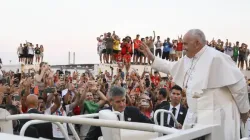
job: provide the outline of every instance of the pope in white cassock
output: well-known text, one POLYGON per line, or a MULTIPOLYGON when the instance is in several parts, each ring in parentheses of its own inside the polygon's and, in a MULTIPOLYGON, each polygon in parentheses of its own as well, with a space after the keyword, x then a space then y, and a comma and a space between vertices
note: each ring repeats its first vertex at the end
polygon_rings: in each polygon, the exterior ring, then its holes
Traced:
POLYGON ((214 49, 206 45, 206 39, 204 33, 198 29, 192 29, 186 33, 183 39, 183 44, 186 51, 186 56, 175 62, 166 61, 156 57, 151 53, 148 47, 144 44, 141 45, 140 50, 148 59, 153 61, 152 68, 156 69, 164 73, 170 73, 172 76, 175 83, 185 89, 186 91, 187 102, 189 107, 187 115, 182 128, 187 128, 194 124, 208 125, 209 124, 221 124, 221 132, 224 136, 224 140, 236 140, 240 139, 240 122, 246 123, 248 117, 249 105, 247 87, 244 76, 229 56, 214 49))

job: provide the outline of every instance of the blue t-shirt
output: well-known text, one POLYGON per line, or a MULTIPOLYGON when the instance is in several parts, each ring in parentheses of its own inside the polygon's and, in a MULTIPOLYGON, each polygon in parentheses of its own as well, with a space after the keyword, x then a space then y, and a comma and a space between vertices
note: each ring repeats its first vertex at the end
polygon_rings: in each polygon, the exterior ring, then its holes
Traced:
POLYGON ((171 44, 167 42, 164 42, 163 45, 163 52, 170 52, 171 46, 171 44))

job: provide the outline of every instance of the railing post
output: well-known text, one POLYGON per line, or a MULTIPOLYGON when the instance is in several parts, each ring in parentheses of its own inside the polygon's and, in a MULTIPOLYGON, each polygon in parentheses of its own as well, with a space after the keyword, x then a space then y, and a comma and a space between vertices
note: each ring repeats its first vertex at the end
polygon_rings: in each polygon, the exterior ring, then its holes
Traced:
MULTIPOLYGON (((0 120, 0 133, 4 133, 13 134, 13 129, 12 120, 4 121, 6 120, 0 120)), ((7 111, 7 110, 0 108, 0 118, 7 118, 5 117, 11 114, 7 111)))

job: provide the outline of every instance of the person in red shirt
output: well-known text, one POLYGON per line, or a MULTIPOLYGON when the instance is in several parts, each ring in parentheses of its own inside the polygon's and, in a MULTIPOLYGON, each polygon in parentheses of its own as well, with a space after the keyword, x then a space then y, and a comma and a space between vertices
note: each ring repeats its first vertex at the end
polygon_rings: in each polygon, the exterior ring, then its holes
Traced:
POLYGON ((123 57, 120 51, 119 51, 117 55, 116 60, 117 63, 119 68, 122 69, 123 69, 124 65, 123 64, 123 57))
POLYGON ((179 39, 179 36, 178 39, 176 51, 176 55, 177 59, 180 59, 182 56, 183 46, 182 39, 182 35, 179 39))
POLYGON ((154 75, 152 75, 152 71, 151 69, 151 74, 150 75, 152 83, 154 83, 155 86, 158 86, 161 80, 161 77, 159 72, 157 71, 154 72, 154 75))
POLYGON ((126 52, 128 53, 123 56, 123 60, 125 65, 126 71, 127 74, 130 68, 131 62, 131 56, 129 52, 126 52))
POLYGON ((139 48, 141 44, 141 40, 139 39, 140 37, 139 33, 136 37, 137 38, 133 40, 134 48, 134 53, 133 62, 137 64, 138 62, 138 58, 142 57, 139 55, 141 54, 139 50, 137 49, 139 48))
POLYGON ((127 45, 125 37, 122 41, 120 48, 121 48, 121 54, 122 56, 126 54, 127 50, 126 43, 127 45))
POLYGON ((123 43, 121 45, 121 54, 124 55, 128 52, 129 52, 132 58, 133 51, 132 47, 132 43, 130 37, 127 36, 127 37, 123 39, 123 43))

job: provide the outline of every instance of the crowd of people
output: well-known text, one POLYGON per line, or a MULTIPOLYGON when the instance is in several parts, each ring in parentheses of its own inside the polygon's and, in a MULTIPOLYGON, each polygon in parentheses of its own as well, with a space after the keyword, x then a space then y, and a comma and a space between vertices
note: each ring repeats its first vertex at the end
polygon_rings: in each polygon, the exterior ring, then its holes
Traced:
POLYGON ((26 43, 20 43, 20 45, 17 50, 17 54, 19 59, 19 62, 23 64, 28 64, 32 65, 35 61, 36 64, 38 64, 43 61, 44 51, 43 45, 36 44, 36 47, 33 46, 35 45, 31 43, 26 41, 26 43), (34 58, 35 56, 35 60, 34 58))
MULTIPOLYGON (((155 35, 154 31, 152 36, 141 37, 138 33, 134 40, 129 36, 127 36, 121 40, 121 38, 113 30, 113 35, 109 32, 99 36, 97 39, 98 42, 97 49, 100 59, 100 63, 110 63, 108 64, 117 63, 121 68, 124 66, 128 67, 132 64, 138 64, 142 65, 151 64, 145 56, 138 50, 141 43, 145 43, 149 47, 151 51, 154 55, 159 57, 171 61, 178 61, 181 57, 185 55, 185 49, 183 46, 182 36, 178 36, 178 38, 173 38, 172 41, 169 37, 163 41, 161 37, 155 35)), ((244 65, 247 70, 249 68, 249 64, 248 57, 250 52, 247 43, 241 43, 238 41, 235 43, 228 41, 228 39, 224 42, 220 39, 216 40, 212 38, 212 41, 207 41, 207 46, 209 46, 227 54, 237 63, 239 68, 244 69, 244 65)))
MULTIPOLYGON (((100 109, 113 107, 113 110, 120 111, 124 109, 130 110, 128 113, 133 122, 153 123, 153 115, 154 111, 163 107, 176 106, 180 116, 178 128, 181 128, 181 126, 184 121, 188 106, 185 97, 185 91, 173 82, 171 76, 161 77, 160 73, 156 71, 143 72, 141 75, 135 70, 130 73, 125 74, 121 68, 114 69, 112 66, 109 71, 104 71, 95 76, 88 70, 84 73, 75 72, 66 74, 62 71, 52 71, 48 64, 42 62, 38 71, 32 69, 27 73, 3 72, 3 76, 0 82, 0 103, 2 107, 7 109, 11 114, 34 113, 62 116, 70 116, 75 115, 97 113, 100 109)), ((56 125, 46 124, 40 124, 35 126, 30 127, 25 134, 26 136, 35 137, 42 137, 52 139, 64 139, 64 136, 56 125), (41 129, 47 127, 44 129, 41 133, 41 129)), ((86 140, 97 139, 98 136, 96 128, 97 127, 85 125, 75 125, 75 128, 81 138, 86 140)), ((18 134, 23 125, 28 120, 18 120, 13 122, 13 126, 15 134, 18 134)), ((164 125, 170 127, 177 127, 170 118, 169 122, 164 122, 164 125)), ((67 124, 63 123, 70 136, 72 133, 67 128, 67 124)), ((126 117, 125 115, 125 121, 128 121, 126 117)))
MULTIPOLYGON (((151 69, 146 69, 141 73, 134 69, 130 68, 131 63, 145 65, 152 64, 152 59, 144 54, 142 50, 146 48, 156 57, 171 61, 177 61, 186 54, 185 50, 182 46, 186 44, 182 40, 182 36, 171 42, 169 37, 162 43, 159 36, 155 37, 155 32, 153 32, 153 37, 140 38, 140 34, 132 41, 131 37, 127 36, 120 43, 120 39, 114 31, 113 34, 109 33, 105 34, 97 38, 98 42, 98 51, 100 55, 100 61, 111 64, 115 63, 119 67, 114 67, 110 66, 110 70, 103 71, 99 71, 98 75, 94 75, 87 69, 83 74, 76 71, 72 73, 59 70, 53 71, 47 63, 41 62, 39 70, 31 69, 26 73, 21 72, 3 71, 0 80, 0 107, 8 110, 10 114, 35 113, 40 114, 62 116, 72 116, 84 114, 91 114, 103 109, 108 109, 113 111, 124 112, 123 117, 117 119, 126 121, 146 123, 154 123, 154 112, 159 109, 164 109, 173 112, 179 124, 175 124, 173 119, 167 114, 164 115, 164 120, 163 125, 167 127, 174 127, 178 129, 182 128, 187 112, 190 107, 187 103, 186 96, 186 89, 182 89, 183 85, 177 85, 169 73, 165 78, 158 71, 151 69)), ((207 41, 207 45, 230 56, 235 62, 239 63, 239 67, 243 69, 244 64, 249 65, 247 59, 249 52, 245 43, 239 46, 239 42, 232 46, 232 43, 227 40, 225 44, 220 40, 215 41, 214 39, 210 42, 207 41)), ((27 129, 25 136, 33 137, 37 138, 41 137, 50 139, 61 140, 65 139, 58 126, 50 123, 32 125, 27 129)), ((100 127, 87 125, 74 125, 81 140, 96 140, 101 134, 100 127)), ((22 43, 18 49, 19 61, 28 64, 32 64, 34 55, 31 57, 25 57, 24 48, 33 50, 34 54, 39 50, 36 59, 36 63, 42 61, 43 46, 39 48, 37 44, 34 50, 32 43, 25 43, 23 48, 22 43)), ((13 132, 18 135, 22 127, 28 120, 13 120, 13 132)), ((62 123, 69 136, 73 136, 67 123, 62 123)), ((160 116, 157 116, 157 120, 160 121, 160 116)))

